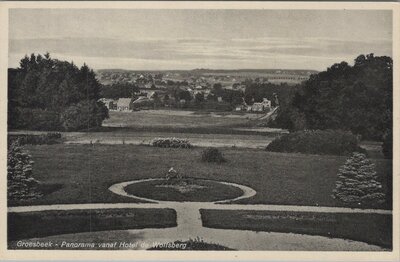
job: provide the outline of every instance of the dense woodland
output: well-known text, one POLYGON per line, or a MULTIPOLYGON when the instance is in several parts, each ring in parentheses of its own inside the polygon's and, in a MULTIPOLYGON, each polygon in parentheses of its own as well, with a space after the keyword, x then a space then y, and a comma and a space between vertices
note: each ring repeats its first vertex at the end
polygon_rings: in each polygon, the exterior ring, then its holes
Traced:
POLYGON ((80 68, 71 63, 50 58, 49 53, 42 56, 33 54, 29 57, 25 56, 20 62, 20 67, 16 69, 9 69, 8 76, 8 127, 12 129, 55 130, 62 130, 69 131, 87 129, 100 126, 102 122, 108 115, 107 109, 102 102, 98 102, 100 89, 100 85, 96 79, 94 73, 88 66, 84 65, 80 68))
POLYGON ((113 83, 115 84, 107 85, 103 85, 101 86, 100 95, 102 98, 108 98, 112 99, 125 98, 133 97, 135 93, 139 92, 139 88, 137 85, 129 83, 113 83))
POLYGON ((282 101, 279 114, 274 124, 278 126, 292 130, 313 129, 339 129, 348 130, 364 139, 369 139, 381 141, 387 137, 391 137, 393 105, 393 99, 392 95, 393 89, 392 67, 393 63, 391 58, 386 56, 378 57, 371 54, 361 55, 356 58, 353 66, 343 62, 333 65, 325 71, 312 75, 308 81, 287 100, 282 101))

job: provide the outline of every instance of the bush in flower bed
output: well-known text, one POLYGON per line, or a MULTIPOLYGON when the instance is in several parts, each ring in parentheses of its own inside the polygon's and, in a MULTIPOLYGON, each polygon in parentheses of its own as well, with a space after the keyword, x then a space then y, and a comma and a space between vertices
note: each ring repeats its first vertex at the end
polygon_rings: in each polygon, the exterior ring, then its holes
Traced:
POLYGON ((339 169, 338 178, 336 183, 336 187, 333 191, 332 197, 344 203, 355 205, 369 205, 375 206, 381 204, 385 201, 385 196, 383 192, 381 183, 377 179, 377 175, 374 164, 363 154, 355 152, 351 157, 347 159, 344 165, 339 169))
POLYGON ((62 136, 61 133, 57 132, 50 132, 52 133, 40 134, 25 134, 9 135, 9 144, 17 140, 19 145, 24 145, 28 144, 32 145, 51 144, 57 144, 62 142, 61 140, 62 136))
POLYGON ((152 142, 152 146, 167 148, 191 148, 193 147, 187 139, 173 138, 155 138, 152 142))
POLYGON ((216 148, 206 148, 202 153, 202 161, 205 162, 210 162, 221 163, 226 162, 226 160, 223 156, 221 152, 216 148))
POLYGON ((294 152, 310 154, 335 155, 349 155, 353 152, 357 152, 366 153, 366 151, 359 146, 357 137, 350 132, 339 130, 305 130, 303 131, 299 131, 283 135, 275 139, 267 146, 266 150, 274 152, 294 152))
POLYGON ((32 175, 32 167, 34 163, 31 159, 31 157, 28 153, 24 152, 22 147, 17 143, 19 142, 15 142, 10 145, 8 149, 7 160, 7 194, 8 200, 21 200, 35 198, 41 195, 36 189, 39 183, 32 175))

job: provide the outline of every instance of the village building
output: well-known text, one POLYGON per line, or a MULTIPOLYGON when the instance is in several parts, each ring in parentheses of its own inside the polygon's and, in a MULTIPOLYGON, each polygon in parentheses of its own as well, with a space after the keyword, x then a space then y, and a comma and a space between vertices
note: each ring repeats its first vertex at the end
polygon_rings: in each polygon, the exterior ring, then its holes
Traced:
POLYGON ((130 105, 131 101, 131 98, 119 98, 117 102, 117 110, 120 111, 130 111, 131 109, 130 105))
POLYGON ((242 104, 238 105, 235 107, 235 111, 239 111, 258 112, 263 112, 270 111, 272 107, 272 105, 271 101, 264 97, 262 102, 257 102, 252 104, 254 105, 247 105, 247 103, 243 100, 242 104))
POLYGON ((254 103, 251 107, 251 110, 249 111, 260 112, 269 111, 271 108, 271 101, 266 98, 263 98, 263 101, 258 103, 254 103))

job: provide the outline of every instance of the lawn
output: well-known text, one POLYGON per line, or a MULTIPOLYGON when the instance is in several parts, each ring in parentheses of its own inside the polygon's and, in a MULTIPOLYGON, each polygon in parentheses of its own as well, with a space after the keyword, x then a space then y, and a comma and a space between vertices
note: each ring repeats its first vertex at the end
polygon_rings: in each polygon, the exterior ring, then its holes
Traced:
POLYGON ((44 211, 38 212, 14 213, 8 213, 8 240, 10 241, 35 237, 42 237, 54 235, 73 233, 102 231, 111 230, 136 229, 149 228, 159 228, 172 227, 176 226, 176 212, 172 209, 160 209, 152 208, 150 209, 113 209, 91 210, 44 211))
POLYGON ((312 235, 319 235, 329 237, 349 239, 368 243, 381 246, 387 248, 392 248, 392 215, 352 213, 324 213, 302 212, 268 211, 230 210, 201 210, 203 226, 212 228, 248 230, 273 232, 294 233, 312 235))
MULTIPOLYGON (((103 120, 103 126, 100 130, 105 130, 129 132, 164 132, 175 133, 198 134, 215 134, 260 135, 259 130, 252 130, 248 127, 253 127, 256 119, 264 115, 263 114, 239 112, 214 112, 196 111, 174 110, 163 110, 148 110, 129 112, 109 111, 109 119, 103 120)), ((261 135, 275 136, 279 134, 282 130, 264 130, 261 135)))
MULTIPOLYGON (((253 198, 240 200, 239 203, 335 206, 341 206, 339 202, 331 198, 331 192, 335 185, 337 170, 345 161, 347 157, 278 153, 267 152, 262 150, 250 149, 229 148, 221 149, 228 162, 223 164, 205 163, 201 161, 202 148, 186 149, 168 149, 145 146, 123 145, 72 145, 59 144, 49 145, 25 146, 35 161, 33 169, 34 177, 47 185, 57 185, 58 190, 54 191, 39 199, 14 202, 9 202, 9 206, 20 205, 33 205, 42 204, 139 202, 137 200, 117 195, 107 190, 111 185, 121 182, 145 178, 163 177, 170 167, 190 177, 226 181, 246 185, 254 189, 258 192, 253 198)), ((386 176, 391 173, 391 161, 383 159, 371 159, 376 165, 378 175, 386 191, 386 176)), ((387 203, 380 208, 391 208, 387 203)))
POLYGON ((155 132, 155 130, 147 131, 133 131, 129 129, 122 129, 112 132, 81 132, 65 133, 64 137, 67 143, 86 143, 117 144, 143 144, 150 145, 154 138, 168 138, 175 137, 189 140, 193 145, 200 146, 212 146, 225 147, 232 146, 254 148, 261 147, 259 148, 264 148, 274 139, 274 135, 262 135, 248 134, 247 135, 241 134, 227 134, 197 133, 197 128, 195 133, 167 132, 164 130, 161 132, 155 132))
POLYGON ((142 110, 144 111, 126 112, 119 112, 111 111, 109 112, 110 118, 103 121, 103 126, 124 127, 147 127, 156 128, 160 127, 189 128, 214 127, 222 127, 242 124, 248 122, 247 118, 238 116, 234 117, 210 117, 209 113, 202 114, 189 111, 177 110, 142 110))

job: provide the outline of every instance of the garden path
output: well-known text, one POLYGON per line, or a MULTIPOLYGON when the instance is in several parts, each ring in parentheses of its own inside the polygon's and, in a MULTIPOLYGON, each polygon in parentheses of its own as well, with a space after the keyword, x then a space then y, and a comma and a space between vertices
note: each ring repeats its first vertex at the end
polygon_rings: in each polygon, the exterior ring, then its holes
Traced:
MULTIPOLYGON (((349 251, 353 250, 362 251, 379 251, 386 250, 376 245, 372 245, 362 242, 336 238, 288 233, 264 232, 258 232, 247 230, 236 230, 207 228, 203 227, 199 209, 251 210, 291 211, 330 212, 363 213, 386 214, 391 214, 391 210, 356 209, 333 207, 291 206, 267 205, 250 205, 185 202, 165 202, 163 203, 115 203, 77 204, 30 206, 9 207, 7 212, 24 212, 56 210, 99 209, 128 208, 172 208, 176 210, 177 214, 177 227, 160 229, 141 229, 117 231, 109 232, 116 239, 122 239, 127 242, 139 242, 147 243, 151 246, 153 242, 164 243, 169 243, 178 240, 184 241, 191 239, 200 238, 206 242, 211 243, 216 243, 231 248, 239 250, 291 250, 304 251, 308 250, 331 251, 349 251)), ((100 241, 109 242, 108 232, 87 232, 85 233, 73 234, 73 239, 78 239, 82 242, 90 242, 94 240, 100 241)), ((68 239, 68 235, 60 235, 43 238, 41 240, 58 239, 68 239)), ((138 246, 134 249, 145 249, 150 246, 143 247, 138 246)))
MULTIPOLYGON (((202 209, 231 210, 252 210, 306 212, 331 213, 357 213, 380 214, 392 214, 392 210, 368 209, 357 209, 342 207, 308 206, 275 205, 255 204, 227 204, 231 201, 251 197, 257 193, 247 186, 226 182, 218 182, 225 184, 238 187, 243 191, 243 195, 234 199, 212 202, 184 202, 158 201, 128 194, 124 189, 127 185, 156 179, 145 179, 120 183, 111 186, 109 190, 119 195, 137 199, 148 203, 98 203, 76 204, 62 204, 8 207, 8 212, 31 212, 57 210, 79 210, 133 208, 171 208, 175 210, 177 215, 177 226, 173 228, 155 229, 140 229, 120 231, 113 231, 112 235, 120 234, 121 239, 129 240, 167 243, 182 240, 194 239, 198 237, 207 242, 215 243, 235 249, 242 250, 338 250, 376 251, 383 250, 381 247, 361 242, 335 238, 287 233, 259 232, 247 230, 234 230, 207 228, 203 227, 200 211, 202 209)), ((81 242, 87 237, 98 240, 103 239, 107 241, 108 234, 96 232, 77 233, 81 242)), ((56 238, 62 236, 53 236, 48 238, 56 238)))

